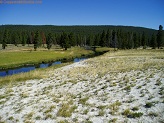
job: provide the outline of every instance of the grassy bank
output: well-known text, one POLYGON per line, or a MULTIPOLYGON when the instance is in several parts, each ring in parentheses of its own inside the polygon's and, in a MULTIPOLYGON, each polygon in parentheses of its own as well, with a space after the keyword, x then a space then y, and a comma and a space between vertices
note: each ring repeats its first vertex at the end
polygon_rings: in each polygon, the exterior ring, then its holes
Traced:
MULTIPOLYGON (((11 52, 11 51, 4 52, 0 52, 0 59, 3 59, 1 60, 0 61, 0 66, 2 66, 1 69, 16 67, 28 64, 34 64, 42 62, 47 62, 53 60, 53 61, 61 59, 68 59, 76 57, 92 55, 94 55, 94 52, 89 50, 85 50, 82 48, 73 48, 66 51, 34 51, 30 52, 24 51, 19 51, 21 50, 11 52), (6 61, 7 63, 4 62, 6 61)), ((48 68, 39 69, 25 73, 22 73, 4 77, 0 77, 0 86, 10 83, 15 82, 21 81, 25 81, 31 79, 41 79, 47 77, 47 74, 44 73, 49 73, 47 72, 52 71, 57 68, 59 68, 70 64, 73 62, 69 62, 67 63, 60 64, 58 65, 52 66, 48 68)), ((106 51, 113 50, 114 49, 106 48, 97 48, 96 52, 99 53, 108 52, 106 51)))
MULTIPOLYGON (((76 57, 87 56, 95 55, 94 54, 94 52, 90 50, 86 50, 83 48, 76 47, 69 49, 66 51, 60 50, 56 51, 52 50, 48 51, 40 51, 42 50, 36 51, 24 51, 20 50, 16 51, 13 50, 5 51, 0 52, 0 69, 6 69, 18 67, 26 65, 31 65, 36 64, 49 62, 53 61, 62 60, 70 60, 76 57)), ((97 52, 102 52, 107 51, 110 49, 108 48, 98 48, 97 52)))
POLYGON ((0 52, 0 69, 5 69, 17 67, 27 65, 37 64, 39 63, 46 62, 55 61, 63 59, 70 59, 76 57, 80 57, 82 55, 90 55, 95 53, 92 51, 88 51, 81 48, 72 48, 66 51, 51 51, 53 50, 47 51, 16 51, 0 52))
POLYGON ((66 63, 60 64, 46 68, 37 69, 26 73, 22 73, 9 76, 3 77, 1 78, 0 76, 0 87, 4 86, 5 85, 11 84, 13 84, 11 85, 16 84, 16 82, 24 81, 32 79, 42 79, 48 77, 48 73, 49 73, 55 69, 71 64, 73 62, 70 62, 66 63))

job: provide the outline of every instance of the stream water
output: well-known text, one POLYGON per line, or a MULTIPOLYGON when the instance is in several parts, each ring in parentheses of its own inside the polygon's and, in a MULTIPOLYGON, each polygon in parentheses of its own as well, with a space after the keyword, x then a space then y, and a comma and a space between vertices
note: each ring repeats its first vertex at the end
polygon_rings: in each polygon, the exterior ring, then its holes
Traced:
MULTIPOLYGON (((38 68, 45 68, 59 64, 62 64, 62 61, 55 61, 57 62, 47 63, 42 63, 37 65, 33 65, 29 66, 21 67, 13 69, 4 70, 0 71, 0 77, 3 77, 16 74, 26 72, 30 72, 28 71, 34 70, 38 68)), ((74 62, 78 62, 83 60, 87 58, 76 58, 72 61, 74 62)))

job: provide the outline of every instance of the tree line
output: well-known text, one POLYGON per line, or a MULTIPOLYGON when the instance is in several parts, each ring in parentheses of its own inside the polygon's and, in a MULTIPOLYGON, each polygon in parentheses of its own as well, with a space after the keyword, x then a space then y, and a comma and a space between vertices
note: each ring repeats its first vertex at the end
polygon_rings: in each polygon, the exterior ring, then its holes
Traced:
POLYGON ((16 47, 18 44, 22 44, 22 46, 23 46, 27 44, 29 45, 33 43, 35 51, 38 47, 45 47, 50 50, 52 45, 59 45, 66 50, 72 46, 97 46, 108 47, 112 47, 120 49, 132 49, 137 48, 141 46, 143 46, 143 48, 150 47, 154 48, 158 47, 159 48, 164 46, 163 35, 163 28, 161 24, 158 31, 153 31, 153 33, 149 33, 143 29, 144 30, 138 31, 129 29, 128 31, 122 28, 117 28, 113 29, 109 28, 105 30, 98 30, 95 26, 95 31, 93 30, 93 26, 91 29, 89 28, 87 26, 87 32, 83 26, 83 31, 80 27, 79 29, 81 29, 80 31, 76 30, 76 31, 77 32, 69 30, 69 32, 66 27, 64 31, 60 32, 56 32, 49 28, 47 28, 51 30, 40 29, 34 30, 30 31, 30 28, 26 29, 16 30, 11 29, 13 28, 1 29, 0 27, 0 43, 2 44, 2 48, 5 49, 8 43, 9 44, 14 44, 16 47), (88 29, 90 29, 90 33, 89 33, 88 29))

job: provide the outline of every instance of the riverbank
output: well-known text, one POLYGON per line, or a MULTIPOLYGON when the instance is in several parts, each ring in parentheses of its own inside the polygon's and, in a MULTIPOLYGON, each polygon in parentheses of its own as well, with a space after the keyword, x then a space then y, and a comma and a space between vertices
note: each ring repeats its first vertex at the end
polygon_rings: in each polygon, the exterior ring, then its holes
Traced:
MULTIPOLYGON (((2 77, 0 77, 0 86, 6 84, 11 83, 9 82, 25 81, 31 79, 40 79, 46 77, 45 72, 54 70, 55 69, 63 66, 68 65, 73 63, 73 61, 72 61, 74 57, 94 57, 100 55, 101 55, 106 52, 110 51, 114 51, 113 50, 112 48, 108 48, 102 47, 104 48, 98 48, 97 47, 96 52, 90 51, 91 50, 86 50, 82 48, 73 48, 69 50, 71 51, 67 51, 65 52, 70 53, 72 54, 67 57, 63 58, 62 57, 61 55, 60 59, 59 58, 58 56, 58 60, 62 60, 60 61, 63 63, 59 65, 57 64, 54 65, 56 66, 52 66, 48 68, 39 69, 33 70, 29 72, 25 73, 21 73, 13 75, 2 77), (76 53, 73 53, 74 52, 76 53)), ((42 51, 38 51, 38 53, 40 52, 45 54, 46 56, 46 54, 54 58, 57 56, 52 56, 52 54, 51 54, 50 55, 48 51, 44 52, 42 51)), ((22 49, 21 51, 20 49, 16 51, 17 54, 19 50, 19 54, 23 53, 22 52, 22 49)), ((11 54, 9 55, 13 55, 11 51, 9 50, 9 51, 11 54)), ((51 51, 51 53, 53 53, 57 51, 51 51)), ((8 63, 10 67, 10 65, 12 63, 8 63)), ((22 67, 19 67, 15 69, 17 69, 22 67)), ((33 55, 36 53, 35 51, 33 55)), ((20 56, 20 55, 17 56, 17 57, 20 56)), ((27 56, 26 56, 24 57, 29 57, 27 56)), ((13 57, 9 58, 12 59, 12 58, 13 57)), ((32 58, 35 59, 35 57, 32 58)), ((21 66, 21 64, 18 65, 21 66)), ((6 70, 9 71, 9 69, 6 70)), ((8 60, 6 57, 5 58, 8 60)), ((58 51, 56 52, 58 53, 58 51)), ((27 53, 26 51, 25 53, 27 53)))
MULTIPOLYGON (((60 50, 54 51, 56 50, 42 51, 43 50, 35 51, 29 51, 15 50, 1 51, 0 54, 0 70, 3 70, 13 68, 17 68, 22 66, 26 66, 35 65, 42 63, 48 63, 56 61, 64 61, 66 62, 71 61, 75 58, 84 57, 89 57, 97 55, 91 50, 86 50, 83 48, 78 47, 74 47, 69 49, 66 51, 60 50)), ((96 53, 100 53, 106 52, 110 50, 110 48, 98 48, 96 51, 96 53)))
POLYGON ((160 107, 164 107, 164 66, 164 50, 121 50, 121 51, 105 53, 104 55, 85 60, 81 62, 75 63, 51 70, 44 73, 46 77, 42 79, 38 79, 23 81, 13 84, 12 83, 0 88, 0 110, 1 108, 0 117, 0 121, 3 122, 51 122, 57 123, 68 122, 76 122, 80 123, 84 122, 103 123, 115 122, 119 123, 126 122, 162 122, 164 119, 164 109, 160 107))
POLYGON ((86 49, 75 47, 77 48, 73 48, 69 49, 66 51, 58 50, 60 51, 51 51, 53 50, 47 51, 12 51, 0 52, 0 69, 4 69, 15 68, 22 66, 34 65, 37 64, 42 63, 46 63, 55 61, 60 60, 68 60, 77 57, 88 55, 93 55, 94 53, 93 51, 85 50, 86 49))

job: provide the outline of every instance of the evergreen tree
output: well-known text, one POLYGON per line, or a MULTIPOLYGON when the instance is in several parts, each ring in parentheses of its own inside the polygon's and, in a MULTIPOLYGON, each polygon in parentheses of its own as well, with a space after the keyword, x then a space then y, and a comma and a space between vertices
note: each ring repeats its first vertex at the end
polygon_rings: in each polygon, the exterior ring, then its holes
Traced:
POLYGON ((49 50, 52 46, 53 41, 52 36, 51 32, 50 34, 49 32, 47 39, 47 43, 46 41, 47 45, 47 49, 49 50))
POLYGON ((8 31, 6 29, 3 36, 2 47, 2 49, 5 49, 7 45, 8 35, 8 31))
POLYGON ((110 38, 111 36, 109 28, 106 34, 106 46, 109 47, 110 47, 110 38))
POLYGON ((76 44, 75 36, 73 32, 71 32, 68 37, 69 37, 70 44, 71 46, 75 46, 76 44))
POLYGON ((141 39, 142 43, 143 49, 146 49, 146 41, 145 32, 143 32, 142 35, 142 41, 141 39))
POLYGON ((70 48, 70 44, 68 35, 64 32, 63 33, 61 36, 61 40, 60 44, 61 42, 61 47, 65 49, 66 51, 68 47, 69 48, 70 48))
POLYGON ((96 46, 100 45, 99 44, 100 38, 100 34, 96 34, 98 35, 95 35, 95 39, 93 40, 95 40, 93 45, 96 46))
POLYGON ((133 35, 134 46, 135 50, 138 46, 139 48, 139 43, 137 34, 135 32, 133 35))
POLYGON ((129 33, 128 45, 128 49, 133 49, 134 47, 134 45, 133 34, 134 33, 130 32, 129 33))
POLYGON ((22 46, 25 46, 26 42, 26 37, 25 32, 22 32, 22 46))
POLYGON ((30 34, 28 34, 27 37, 27 41, 26 41, 29 47, 29 44, 31 44, 30 38, 30 34))
POLYGON ((150 45, 154 50, 157 46, 157 44, 155 34, 152 34, 152 36, 150 41, 150 45))
POLYGON ((33 32, 31 32, 30 39, 31 44, 33 44, 34 43, 35 33, 33 32))
POLYGON ((163 28, 162 25, 159 25, 159 29, 157 35, 157 43, 158 49, 163 46, 163 42, 164 43, 162 38, 163 38, 162 32, 163 28))
POLYGON ((103 47, 106 46, 106 34, 104 29, 101 35, 100 47, 101 46, 103 47))
POLYGON ((118 43, 117 40, 117 35, 115 30, 113 30, 112 33, 112 47, 117 48, 118 43))
POLYGON ((86 42, 88 46, 93 46, 93 42, 94 38, 93 35, 89 35, 87 39, 87 42, 86 42))
POLYGON ((41 32, 42 42, 44 48, 44 44, 46 44, 46 37, 44 33, 45 32, 41 32))
POLYGON ((39 37, 39 33, 38 30, 35 34, 34 39, 34 51, 35 49, 35 52, 38 47, 39 37))
POLYGON ((117 34, 118 44, 118 48, 119 50, 122 46, 122 31, 121 30, 117 30, 117 34))
POLYGON ((18 34, 18 42, 16 43, 21 44, 22 42, 22 36, 21 32, 16 33, 18 34))
POLYGON ((12 43, 16 46, 17 46, 18 36, 16 32, 13 32, 11 37, 12 43))

